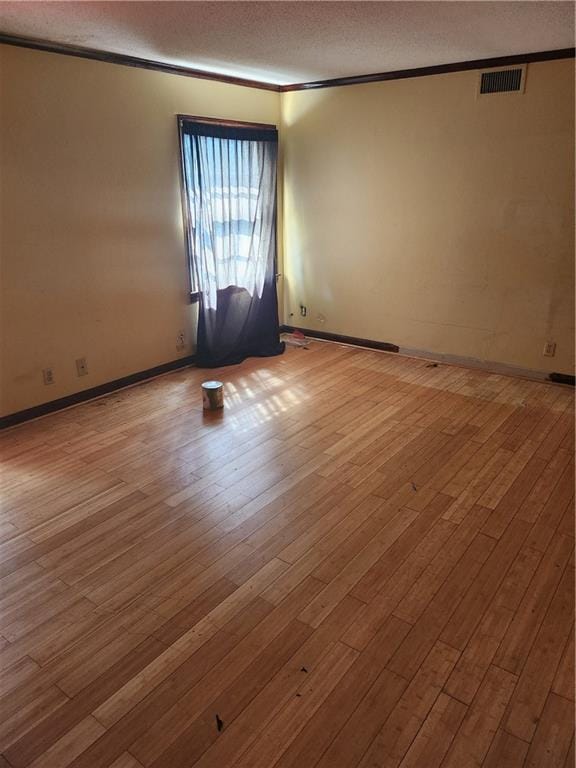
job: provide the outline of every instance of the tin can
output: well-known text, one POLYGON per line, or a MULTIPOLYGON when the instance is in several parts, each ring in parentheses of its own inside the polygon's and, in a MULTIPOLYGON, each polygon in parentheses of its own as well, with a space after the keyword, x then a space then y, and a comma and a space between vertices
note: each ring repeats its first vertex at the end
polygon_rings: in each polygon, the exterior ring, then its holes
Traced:
POLYGON ((223 386, 222 382, 216 381, 209 381, 202 383, 202 388, 203 410, 216 410, 224 408, 223 393, 223 386))

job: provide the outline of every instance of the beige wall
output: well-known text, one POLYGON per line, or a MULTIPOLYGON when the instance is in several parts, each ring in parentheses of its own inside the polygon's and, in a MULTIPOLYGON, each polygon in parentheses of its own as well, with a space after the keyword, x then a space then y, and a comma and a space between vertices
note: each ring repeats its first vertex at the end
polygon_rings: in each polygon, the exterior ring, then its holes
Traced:
POLYGON ((281 99, 274 93, 0 45, 1 120, 0 124, 2 305, 2 414, 10 413, 188 355, 194 338, 194 312, 189 303, 180 200, 176 113, 181 113, 278 124, 281 99), (75 358, 87 357, 89 376, 76 377, 75 358), (56 383, 44 387, 41 372, 44 367, 53 366, 56 383), (177 331, 186 331, 187 348, 176 350, 177 331))
POLYGON ((285 320, 291 324, 393 343, 406 347, 506 363, 530 369, 569 372, 573 369, 573 306, 574 72, 572 60, 529 64, 524 95, 500 94, 476 98, 476 71, 282 95, 285 169, 285 320), (556 358, 542 357, 543 346, 548 339, 558 343, 556 358), (308 317, 299 317, 299 303, 307 305, 308 317))
POLYGON ((298 325, 395 343, 400 346, 502 362, 535 369, 570 372, 573 364, 573 66, 565 61, 529 65, 526 94, 475 98, 476 72, 278 95, 274 93, 0 45, 0 122, 2 310, 2 414, 10 413, 170 361, 191 352, 195 330, 194 308, 189 305, 180 204, 176 113, 183 113, 278 124, 281 101, 285 223, 284 264, 285 321, 298 325), (86 356, 90 375, 78 379, 74 359, 86 356), (559 344, 556 358, 543 358, 542 346, 549 339, 559 344), (56 383, 44 387, 40 371, 53 366, 56 383), (176 350, 176 334, 185 330, 186 349, 176 350), (309 307, 306 319, 297 315, 300 302, 309 307))

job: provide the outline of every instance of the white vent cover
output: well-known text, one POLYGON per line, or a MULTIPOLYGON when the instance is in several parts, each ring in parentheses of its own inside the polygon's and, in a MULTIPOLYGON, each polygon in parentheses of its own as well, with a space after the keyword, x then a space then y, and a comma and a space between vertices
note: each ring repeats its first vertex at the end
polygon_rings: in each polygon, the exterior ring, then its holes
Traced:
POLYGON ((509 67, 480 71, 479 74, 477 95, 482 96, 505 93, 513 93, 520 94, 524 93, 526 68, 526 64, 514 67, 509 67))

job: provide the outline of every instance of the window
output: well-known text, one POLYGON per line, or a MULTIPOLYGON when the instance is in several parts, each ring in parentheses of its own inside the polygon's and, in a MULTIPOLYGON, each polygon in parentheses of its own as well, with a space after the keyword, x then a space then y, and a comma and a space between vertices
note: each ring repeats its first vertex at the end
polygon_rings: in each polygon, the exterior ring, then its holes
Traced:
POLYGON ((183 206, 192 295, 199 303, 196 363, 206 367, 234 364, 250 356, 265 356, 281 354, 284 348, 279 338, 278 307, 276 291, 276 194, 277 130, 272 126, 223 123, 179 116, 182 170, 183 206))
POLYGON ((261 297, 269 262, 269 251, 272 244, 275 263, 276 185, 277 133, 275 127, 222 123, 179 116, 184 198, 183 202, 191 288, 193 296, 202 293, 208 306, 216 307, 216 291, 232 286, 261 297))

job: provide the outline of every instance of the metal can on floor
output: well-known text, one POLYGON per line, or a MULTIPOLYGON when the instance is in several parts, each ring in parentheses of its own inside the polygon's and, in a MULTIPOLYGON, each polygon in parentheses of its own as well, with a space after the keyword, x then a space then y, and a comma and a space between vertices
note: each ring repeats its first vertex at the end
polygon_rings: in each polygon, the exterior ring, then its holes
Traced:
POLYGON ((202 383, 202 388, 203 410, 216 410, 224 408, 223 391, 223 383, 218 381, 208 381, 202 383))

